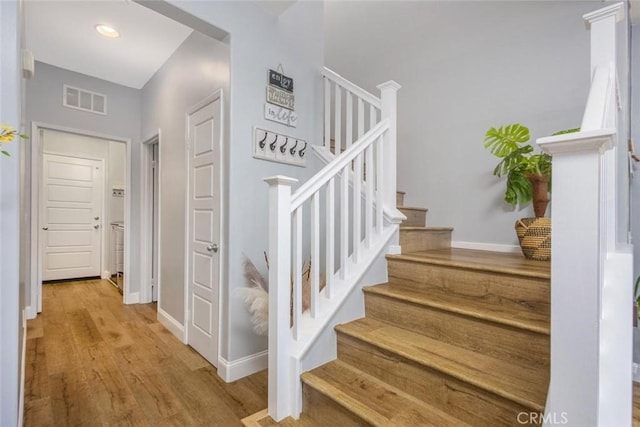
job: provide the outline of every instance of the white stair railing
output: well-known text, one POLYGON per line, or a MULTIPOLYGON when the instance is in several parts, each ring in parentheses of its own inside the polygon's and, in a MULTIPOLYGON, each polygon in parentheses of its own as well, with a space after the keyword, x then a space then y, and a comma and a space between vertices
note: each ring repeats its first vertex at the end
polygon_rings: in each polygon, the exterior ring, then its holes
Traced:
POLYGON ((268 415, 278 421, 288 416, 297 416, 301 408, 300 359, 309 349, 314 340, 325 328, 330 327, 329 320, 389 240, 397 231, 399 221, 389 221, 384 218, 397 218, 395 202, 395 127, 397 82, 381 84, 382 99, 377 98, 325 68, 325 107, 325 147, 329 147, 331 116, 335 121, 336 148, 333 160, 292 194, 291 188, 297 181, 289 177, 277 176, 264 179, 269 185, 269 254, 270 258, 269 281, 269 379, 268 415), (340 149, 342 119, 341 96, 344 90, 347 100, 346 121, 346 146, 340 149), (357 138, 353 139, 353 115, 349 113, 354 96, 358 107, 356 126, 357 138), (364 122, 364 105, 369 104, 368 126, 364 122), (302 278, 305 265, 309 265, 308 282, 302 278), (335 87, 335 103, 331 103, 331 84, 335 87), (362 167, 366 160, 366 173, 362 167), (302 312, 307 303, 308 311, 302 312))
POLYGON ((538 139, 537 143, 543 151, 553 156, 553 222, 551 276, 551 377, 544 417, 545 425, 560 423, 571 426, 631 426, 632 340, 632 257, 629 245, 617 241, 617 181, 619 167, 617 151, 626 147, 618 147, 618 102, 616 62, 616 25, 624 13, 622 2, 584 15, 591 31, 591 60, 592 82, 580 132, 538 139))

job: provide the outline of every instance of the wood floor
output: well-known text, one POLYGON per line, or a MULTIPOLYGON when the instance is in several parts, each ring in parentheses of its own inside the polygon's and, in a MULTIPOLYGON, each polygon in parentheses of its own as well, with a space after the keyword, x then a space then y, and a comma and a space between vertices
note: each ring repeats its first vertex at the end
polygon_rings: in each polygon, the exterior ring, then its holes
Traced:
POLYGON ((264 371, 230 384, 225 383, 216 375, 216 369, 189 347, 184 345, 156 321, 156 304, 124 305, 117 289, 104 280, 91 280, 43 286, 43 312, 27 324, 24 426, 96 426, 105 425, 162 426, 242 426, 240 419, 267 407, 267 375, 264 371))

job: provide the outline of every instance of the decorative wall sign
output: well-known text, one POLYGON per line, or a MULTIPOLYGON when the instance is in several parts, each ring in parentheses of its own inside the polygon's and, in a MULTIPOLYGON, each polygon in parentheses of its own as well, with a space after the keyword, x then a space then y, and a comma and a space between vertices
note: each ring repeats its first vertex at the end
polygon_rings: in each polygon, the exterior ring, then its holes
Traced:
POLYGON ((276 88, 272 86, 267 86, 267 102, 273 104, 292 110, 295 110, 295 98, 293 94, 283 90, 276 88))
POLYGON ((304 167, 306 162, 306 158, 309 148, 307 141, 291 136, 255 127, 253 137, 253 158, 266 160, 304 167))
POLYGON ((265 108, 264 115, 265 119, 269 120, 289 126, 295 128, 297 125, 297 114, 293 111, 273 104, 265 103, 265 108))
POLYGON ((269 70, 268 75, 268 80, 269 84, 276 87, 292 93, 293 93, 294 87, 292 78, 288 77, 281 73, 273 70, 269 70))

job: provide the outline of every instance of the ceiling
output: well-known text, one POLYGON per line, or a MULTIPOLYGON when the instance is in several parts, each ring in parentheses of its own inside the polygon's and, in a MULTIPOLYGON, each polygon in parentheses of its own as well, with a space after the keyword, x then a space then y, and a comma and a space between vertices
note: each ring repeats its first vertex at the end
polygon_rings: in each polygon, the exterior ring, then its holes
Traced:
POLYGON ((26 14, 26 47, 34 54, 35 60, 137 89, 141 89, 190 34, 192 29, 129 0, 81 1, 27 0, 25 8, 26 14), (122 34, 120 38, 110 39, 100 35, 95 31, 95 24, 107 24, 117 29, 122 34))

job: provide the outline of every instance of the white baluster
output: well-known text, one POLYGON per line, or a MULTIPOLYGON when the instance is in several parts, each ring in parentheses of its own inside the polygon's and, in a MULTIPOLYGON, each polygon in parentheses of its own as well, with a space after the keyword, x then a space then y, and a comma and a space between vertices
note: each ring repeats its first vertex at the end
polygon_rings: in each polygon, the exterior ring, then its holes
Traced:
POLYGON ((326 150, 330 150, 331 130, 331 83, 329 79, 325 77, 324 80, 324 91, 325 89, 324 98, 324 146, 326 150))
POLYGON ((358 139, 360 139, 364 133, 364 102, 362 98, 358 97, 357 101, 357 105, 358 123, 357 121, 358 127, 357 135, 358 139))
POLYGON ((341 88, 337 83, 335 86, 335 120, 334 133, 335 147, 334 151, 336 155, 340 154, 341 150, 341 88))
POLYGON ((362 156, 358 155, 354 161, 353 199, 353 233, 352 231, 353 239, 352 243, 353 253, 353 260, 355 264, 359 261, 359 256, 361 237, 361 217, 362 195, 361 193, 362 189, 362 156))
POLYGON ((293 245, 292 249, 293 255, 293 290, 292 294, 293 302, 293 338, 298 341, 299 335, 299 329, 302 312, 302 269, 303 265, 302 256, 302 231, 303 207, 301 206, 293 213, 293 221, 294 225, 293 230, 293 245))
POLYGON ((326 217, 327 221, 326 226, 326 278, 325 290, 327 298, 331 298, 332 283, 333 281, 335 269, 335 188, 335 181, 332 177, 327 184, 326 193, 326 217))
POLYGON ((376 221, 375 219, 376 227, 376 232, 379 236, 382 232, 383 220, 383 201, 384 195, 383 191, 384 187, 384 183, 383 179, 386 174, 385 166, 383 156, 383 144, 384 140, 381 136, 376 143, 376 160, 375 164, 376 172, 376 221))
POLYGON ((377 110, 374 105, 370 105, 369 118, 369 130, 370 130, 376 125, 377 121, 377 110))
POLYGON ((365 151, 366 161, 366 167, 367 175, 365 183, 366 183, 365 215, 365 245, 368 249, 371 244, 371 236, 373 232, 373 211, 374 189, 374 185, 375 173, 373 157, 373 147, 369 146, 365 151))
POLYGON ((268 339, 269 343, 268 364, 268 411, 270 416, 277 421, 289 416, 292 412, 293 397, 290 376, 291 370, 290 361, 291 332, 289 327, 290 317, 291 235, 291 186, 296 183, 297 179, 281 176, 276 176, 264 179, 269 185, 269 254, 270 258, 269 281, 269 330, 268 339))
POLYGON ((345 279, 348 275, 349 268, 348 263, 349 236, 348 232, 349 212, 348 204, 349 200, 349 173, 350 167, 348 165, 343 168, 341 177, 340 206, 340 258, 341 262, 340 269, 340 275, 341 279, 345 279))
POLYGON ((320 236, 320 229, 319 225, 320 217, 319 213, 320 197, 319 191, 312 196, 311 205, 311 251, 310 255, 311 259, 310 284, 310 309, 312 318, 316 318, 319 314, 319 280, 320 236))
POLYGON ((353 101, 351 92, 346 92, 346 149, 350 148, 352 144, 353 140, 353 101))

